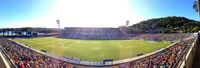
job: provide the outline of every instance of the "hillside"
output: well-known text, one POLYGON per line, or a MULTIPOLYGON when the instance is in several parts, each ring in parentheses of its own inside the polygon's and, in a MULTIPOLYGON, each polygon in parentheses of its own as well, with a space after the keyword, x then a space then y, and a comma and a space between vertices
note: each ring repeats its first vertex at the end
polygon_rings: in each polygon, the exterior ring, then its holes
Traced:
POLYGON ((178 17, 175 16, 171 17, 167 17, 159 18, 151 19, 144 21, 142 21, 138 23, 131 26, 129 27, 132 27, 133 30, 138 32, 145 33, 175 33, 179 32, 184 33, 192 32, 196 32, 200 30, 200 22, 198 21, 193 20, 183 17, 178 17))

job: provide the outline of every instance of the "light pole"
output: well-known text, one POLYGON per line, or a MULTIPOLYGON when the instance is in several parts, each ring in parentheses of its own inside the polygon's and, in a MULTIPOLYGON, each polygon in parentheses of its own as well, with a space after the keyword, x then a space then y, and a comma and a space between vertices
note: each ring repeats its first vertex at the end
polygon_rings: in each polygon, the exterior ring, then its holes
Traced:
POLYGON ((58 29, 59 35, 61 30, 60 25, 60 20, 56 20, 58 27, 59 31, 58 29))
POLYGON ((130 21, 128 20, 126 20, 126 27, 129 25, 130 21))

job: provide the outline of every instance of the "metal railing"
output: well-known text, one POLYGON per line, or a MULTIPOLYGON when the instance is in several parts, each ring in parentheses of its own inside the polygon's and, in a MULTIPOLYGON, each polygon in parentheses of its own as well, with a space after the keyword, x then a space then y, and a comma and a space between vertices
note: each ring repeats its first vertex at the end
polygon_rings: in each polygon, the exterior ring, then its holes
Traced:
POLYGON ((17 68, 17 67, 12 61, 12 60, 6 51, 4 51, 4 50, 0 45, 0 52, 3 53, 3 57, 5 58, 7 62, 10 66, 12 68, 17 68))
MULTIPOLYGON (((143 58, 150 57, 148 56, 154 55, 161 51, 165 50, 165 49, 170 47, 176 44, 177 43, 181 42, 180 41, 170 45, 170 46, 165 47, 167 48, 163 48, 159 50, 153 52, 140 56, 132 58, 125 59, 121 60, 112 61, 108 62, 97 62, 83 61, 79 61, 71 59, 67 59, 62 57, 53 56, 51 55, 40 51, 29 47, 24 45, 25 44, 22 44, 18 42, 14 41, 10 39, 9 40, 19 45, 29 49, 33 51, 37 52, 43 55, 50 57, 50 58, 66 62, 67 63, 78 65, 89 66, 94 66, 101 67, 108 66, 119 65, 124 63, 133 62, 139 60, 143 58)), ((179 57, 177 61, 171 66, 175 67, 173 68, 178 67, 179 63, 183 62, 185 60, 184 56, 185 58, 188 51, 191 47, 192 46, 188 46, 184 51, 185 52, 181 53, 181 57, 179 57)), ((10 59, 10 58, 5 51, 2 50, 4 49, 1 49, 8 59, 10 59)), ((15 66, 12 62, 13 61, 9 60, 11 63, 12 64, 15 66)))

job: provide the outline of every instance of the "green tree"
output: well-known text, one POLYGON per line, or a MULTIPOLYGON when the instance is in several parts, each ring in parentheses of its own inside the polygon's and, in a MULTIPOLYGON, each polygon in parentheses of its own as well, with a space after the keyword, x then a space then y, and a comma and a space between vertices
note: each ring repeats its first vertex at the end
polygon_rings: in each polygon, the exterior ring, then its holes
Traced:
POLYGON ((194 1, 193 6, 193 8, 195 11, 196 12, 200 11, 198 10, 197 1, 194 1))

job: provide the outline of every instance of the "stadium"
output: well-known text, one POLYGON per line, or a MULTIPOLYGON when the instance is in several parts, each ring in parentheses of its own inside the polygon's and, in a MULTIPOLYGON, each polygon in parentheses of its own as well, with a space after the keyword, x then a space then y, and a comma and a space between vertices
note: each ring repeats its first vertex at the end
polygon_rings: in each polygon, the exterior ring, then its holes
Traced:
POLYGON ((181 7, 176 4, 181 2, 179 1, 173 1, 174 3, 168 0, 162 1, 137 1, 121 0, 117 1, 113 0, 105 1, 80 0, 72 1, 67 0, 43 1, 20 1, 0 1, 0 9, 4 11, 0 11, 0 25, 0 36, 0 68, 199 68, 200 52, 200 22, 198 19, 197 15, 192 15, 191 6, 188 9, 188 4, 192 6, 195 11, 199 13, 200 1, 198 0, 192 4, 191 1, 185 1, 181 7), (186 6, 187 8, 181 8, 186 6))
POLYGON ((8 30, 8 36, 6 34, 7 39, 2 37, 0 41, 1 47, 1 51, 3 58, 9 60, 6 65, 13 67, 18 67, 23 66, 27 68, 34 67, 43 67, 47 68, 51 67, 56 68, 89 68, 87 67, 94 68, 102 67, 111 68, 134 68, 143 67, 141 68, 150 67, 161 67, 178 68, 182 66, 185 62, 185 58, 191 61, 190 57, 194 55, 190 55, 191 49, 197 46, 198 37, 197 33, 180 33, 158 34, 142 34, 130 33, 130 29, 124 27, 114 28, 95 28, 89 27, 91 28, 83 27, 67 27, 64 29, 60 30, 56 35, 51 33, 53 35, 45 34, 38 34, 38 37, 32 37, 32 33, 21 36, 16 33, 9 33, 9 32, 13 30, 8 30))

